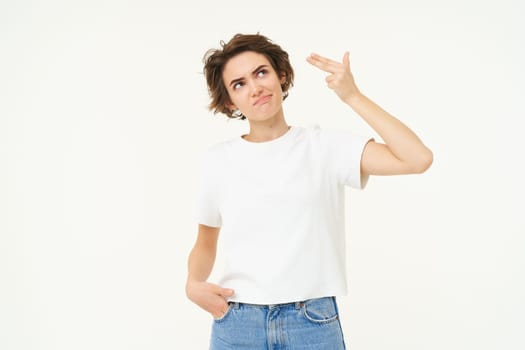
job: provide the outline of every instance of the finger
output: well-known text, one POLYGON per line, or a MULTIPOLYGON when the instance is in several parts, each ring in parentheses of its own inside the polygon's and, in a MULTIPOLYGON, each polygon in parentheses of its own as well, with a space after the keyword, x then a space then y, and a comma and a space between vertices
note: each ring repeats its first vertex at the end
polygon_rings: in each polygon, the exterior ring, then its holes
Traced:
POLYGON ((226 303, 224 309, 223 307, 222 313, 223 315, 228 311, 229 307, 230 307, 228 303, 226 303))
POLYGON ((220 295, 224 294, 228 294, 229 290, 233 292, 233 290, 229 288, 224 288, 220 285, 211 283, 209 283, 210 288, 211 286, 211 291, 216 294, 220 295))
POLYGON ((227 311, 229 306, 227 302, 223 302, 219 308, 218 306, 218 312, 222 314, 223 314, 227 311))
POLYGON ((218 319, 222 318, 224 316, 225 312, 226 311, 220 311, 217 313, 212 313, 213 318, 218 319))
POLYGON ((212 312, 212 316, 213 314, 215 318, 221 318, 228 310, 230 306, 229 305, 227 302, 224 302, 218 309, 218 310, 215 314, 213 313, 212 312))
POLYGON ((309 56, 308 58, 307 56, 307 61, 311 64, 326 72, 331 73, 335 73, 343 70, 342 64, 334 61, 326 61, 320 60, 313 56, 309 56))
POLYGON ((334 73, 340 71, 345 68, 343 66, 340 62, 333 61, 320 56, 318 56, 310 55, 306 60, 311 64, 325 71, 330 73, 334 73))
POLYGON ((309 63, 324 71, 328 73, 332 73, 333 74, 343 70, 344 68, 343 69, 340 63, 339 66, 337 66, 321 62, 316 60, 309 57, 307 60, 309 63))
POLYGON ((332 75, 327 76, 325 79, 326 82, 329 83, 331 82, 336 78, 335 75, 332 74, 332 75))
POLYGON ((336 65, 340 65, 340 62, 336 61, 320 55, 316 53, 311 53, 310 57, 311 57, 323 63, 328 64, 336 65))
POLYGON ((224 297, 229 297, 233 295, 234 294, 234 290, 232 289, 224 288, 220 288, 217 291, 218 294, 224 297))
POLYGON ((350 64, 349 59, 349 53, 350 52, 346 51, 343 57, 343 64, 345 67, 349 67, 350 64))

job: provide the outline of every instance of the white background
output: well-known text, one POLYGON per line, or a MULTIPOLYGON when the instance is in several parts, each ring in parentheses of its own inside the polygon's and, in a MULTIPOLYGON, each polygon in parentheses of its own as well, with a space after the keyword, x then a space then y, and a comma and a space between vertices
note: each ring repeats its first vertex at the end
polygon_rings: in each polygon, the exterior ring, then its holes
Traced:
POLYGON ((347 236, 349 296, 338 298, 342 324, 348 346, 355 350, 404 349, 525 349, 524 218, 523 117, 524 74, 523 5, 517 1, 317 1, 313 6, 288 2, 195 1, 177 4, 173 1, 3 1, 0 7, 0 349, 207 349, 212 317, 186 299, 184 290, 188 255, 196 236, 196 223, 192 221, 200 154, 211 144, 247 132, 248 124, 210 113, 201 59, 205 51, 239 32, 265 34, 288 51, 296 72, 296 83, 284 105, 288 124, 305 126, 317 123, 323 128, 347 129, 380 138, 324 84, 324 73, 307 64, 304 58, 312 51, 340 60, 347 49, 357 84, 366 95, 410 126, 434 152, 434 165, 423 175, 372 178, 364 191, 347 190, 347 236))

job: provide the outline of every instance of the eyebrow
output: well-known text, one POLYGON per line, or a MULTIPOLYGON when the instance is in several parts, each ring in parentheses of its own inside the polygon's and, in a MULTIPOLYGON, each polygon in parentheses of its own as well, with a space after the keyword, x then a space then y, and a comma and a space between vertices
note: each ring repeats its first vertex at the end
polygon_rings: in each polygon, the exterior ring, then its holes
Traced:
MULTIPOLYGON (((254 75, 262 68, 267 67, 267 65, 261 65, 259 66, 253 70, 251 74, 254 75)), ((238 82, 243 80, 245 78, 239 78, 232 80, 229 85, 230 86, 231 86, 238 82)))

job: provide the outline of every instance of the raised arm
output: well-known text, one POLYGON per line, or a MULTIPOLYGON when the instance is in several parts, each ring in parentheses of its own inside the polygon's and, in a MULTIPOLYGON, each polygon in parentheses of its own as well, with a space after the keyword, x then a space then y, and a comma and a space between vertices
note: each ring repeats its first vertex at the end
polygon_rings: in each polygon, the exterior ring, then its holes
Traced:
POLYGON ((325 78, 329 88, 334 90, 341 100, 351 107, 382 138, 385 143, 371 141, 365 147, 361 162, 361 171, 363 175, 392 175, 422 173, 429 168, 433 160, 433 153, 421 141, 415 133, 399 120, 387 112, 359 91, 356 85, 350 69, 349 53, 346 52, 341 63, 321 56, 317 54, 312 54, 306 59, 309 63, 330 74, 325 78))

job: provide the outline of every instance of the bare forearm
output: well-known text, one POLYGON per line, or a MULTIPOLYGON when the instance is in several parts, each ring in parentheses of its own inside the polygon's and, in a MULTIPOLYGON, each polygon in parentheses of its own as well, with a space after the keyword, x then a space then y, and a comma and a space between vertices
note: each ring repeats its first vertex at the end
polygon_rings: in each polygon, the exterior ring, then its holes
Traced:
POLYGON ((431 161, 432 157, 432 153, 421 141, 415 133, 399 120, 387 112, 363 94, 357 93, 344 101, 374 129, 397 158, 408 163, 431 161))
POLYGON ((210 274, 212 270, 215 261, 216 253, 216 249, 212 248, 204 247, 196 245, 192 250, 189 256, 188 261, 188 281, 206 281, 210 274))
POLYGON ((189 299, 202 308, 210 313, 216 318, 222 316, 228 310, 227 298, 234 294, 234 290, 227 288, 222 288, 221 286, 206 281, 210 274, 214 264, 216 253, 216 244, 201 244, 197 243, 190 253, 188 261, 188 278, 186 284, 186 294, 189 299))

